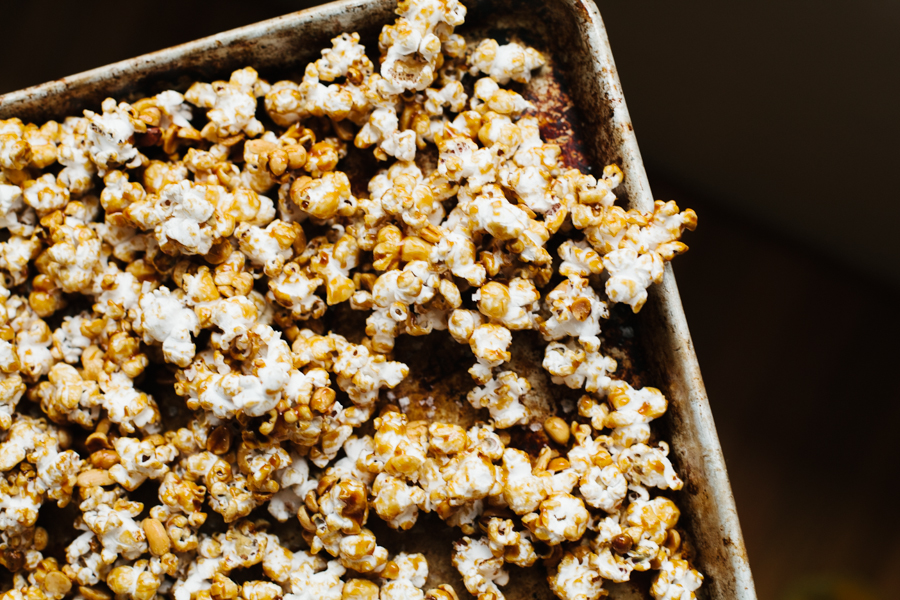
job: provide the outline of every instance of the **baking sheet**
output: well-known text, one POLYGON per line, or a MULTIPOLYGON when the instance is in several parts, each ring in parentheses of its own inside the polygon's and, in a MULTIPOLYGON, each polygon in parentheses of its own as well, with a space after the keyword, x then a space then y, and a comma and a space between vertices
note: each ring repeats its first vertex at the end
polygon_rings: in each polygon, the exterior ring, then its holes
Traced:
MULTIPOLYGON (((621 375, 636 384, 658 386, 670 400, 669 411, 660 422, 662 435, 672 442, 675 466, 686 483, 683 491, 670 495, 682 509, 681 528, 687 531, 697 568, 706 576, 700 597, 750 600, 756 597, 727 473, 671 266, 667 266, 663 282, 652 289, 650 301, 636 318, 617 307, 604 342, 620 363, 621 375), (635 331, 633 339, 620 334, 624 331, 635 331)), ((550 63, 522 92, 539 107, 544 137, 561 145, 567 165, 598 171, 606 164, 616 162, 625 173, 625 182, 615 191, 627 207, 650 210, 653 201, 603 25, 595 5, 587 0, 506 1, 466 0, 469 13, 461 33, 471 38, 486 34, 501 39, 520 39, 545 51, 550 63)), ((16 117, 37 123, 97 108, 105 97, 131 99, 171 88, 184 89, 193 81, 226 78, 232 70, 251 64, 270 82, 288 76, 300 77, 303 68, 336 34, 358 30, 369 48, 378 51, 374 42, 382 25, 392 19, 395 2, 350 0, 328 4, 5 95, 0 97, 0 118, 16 117)), ((472 381, 456 372, 468 368, 469 357, 435 378, 433 364, 422 358, 421 337, 398 340, 397 358, 411 362, 411 375, 397 394, 408 399, 411 417, 424 416, 437 404, 444 417, 463 422, 474 417, 463 399, 472 381), (414 375, 432 372, 431 379, 414 375)), ((387 528, 378 532, 391 551, 422 551, 428 556, 433 582, 451 581, 459 592, 464 589, 449 562, 449 541, 461 537, 432 515, 422 515, 417 529, 428 534, 412 537, 407 532, 393 540, 387 528)), ((539 415, 556 411, 567 392, 554 385, 550 394, 536 349, 538 343, 525 332, 515 338, 516 370, 528 372, 535 388, 527 401, 539 415)), ((511 567, 511 583, 504 591, 509 599, 552 598, 541 568, 527 571, 511 567)), ((637 573, 633 584, 609 585, 615 598, 646 598, 649 579, 637 573)), ((433 347, 452 352, 455 343, 428 338, 433 347)), ((357 180, 365 179, 367 166, 362 165, 357 180)))

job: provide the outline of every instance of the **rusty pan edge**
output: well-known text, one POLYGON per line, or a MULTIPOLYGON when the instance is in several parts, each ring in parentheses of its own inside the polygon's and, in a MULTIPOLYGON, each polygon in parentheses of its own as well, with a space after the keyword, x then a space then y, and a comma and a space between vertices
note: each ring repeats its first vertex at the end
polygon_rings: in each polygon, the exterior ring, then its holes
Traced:
MULTIPOLYGON (((732 491, 714 421, 671 264, 667 264, 662 282, 651 289, 651 298, 647 304, 655 314, 652 320, 657 330, 652 337, 665 348, 658 348, 670 373, 684 397, 678 408, 700 448, 702 456, 698 457, 702 472, 697 475, 708 487, 713 500, 715 518, 713 523, 708 513, 699 528, 715 527, 721 544, 717 559, 727 561, 732 581, 723 581, 721 576, 714 583, 716 597, 755 600, 756 594, 732 491)), ((593 22, 585 28, 592 51, 593 67, 598 76, 606 79, 607 101, 611 104, 612 124, 620 138, 620 151, 632 206, 641 210, 652 210, 654 200, 623 94, 603 21, 595 4, 589 0, 566 0, 593 22)))

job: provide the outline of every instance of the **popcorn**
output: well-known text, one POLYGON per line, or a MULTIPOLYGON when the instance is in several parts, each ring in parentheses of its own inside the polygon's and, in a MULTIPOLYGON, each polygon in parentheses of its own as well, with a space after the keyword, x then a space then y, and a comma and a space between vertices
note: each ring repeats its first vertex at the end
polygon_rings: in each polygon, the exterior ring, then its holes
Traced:
POLYGON ((61 186, 57 178, 48 173, 41 176, 35 180, 26 181, 23 190, 24 202, 36 211, 38 215, 42 216, 63 208, 69 202, 69 190, 61 186))
POLYGON ((24 127, 20 119, 0 120, 0 167, 13 170, 22 170, 31 162, 33 155, 30 144, 24 138, 24 127))
POLYGON ((486 316, 512 330, 530 329, 534 321, 534 312, 537 308, 537 302, 540 296, 530 279, 514 278, 508 286, 494 281, 489 282, 483 286, 471 298, 478 303, 479 310, 486 316))
POLYGON ((378 515, 394 529, 408 530, 414 525, 418 515, 417 505, 425 501, 425 493, 421 488, 408 485, 401 480, 383 472, 376 479, 372 488, 374 496, 373 505, 378 515))
POLYGON ((381 73, 385 80, 400 90, 423 90, 434 81, 443 42, 450 42, 453 28, 462 24, 466 13, 466 8, 456 0, 407 0, 399 5, 396 11, 400 18, 392 25, 385 26, 378 41, 384 58, 381 67, 381 73))
POLYGON ((309 257, 311 270, 319 276, 324 279, 326 288, 326 301, 329 306, 342 302, 350 298, 355 289, 355 285, 349 277, 350 271, 358 265, 359 259, 359 247, 356 241, 352 236, 345 234, 332 245, 323 237, 311 239, 301 259, 309 257))
POLYGON ((603 262, 610 276, 605 288, 611 301, 625 303, 631 306, 634 312, 638 312, 647 299, 647 289, 651 283, 658 283, 662 280, 663 272, 663 264, 656 254, 640 254, 632 248, 622 248, 611 252, 603 257, 603 262))
POLYGON ((579 540, 586 530, 589 514, 585 508, 582 500, 565 492, 561 492, 551 495, 539 505, 539 512, 532 512, 522 518, 522 523, 539 539, 551 545, 557 545, 565 540, 574 541, 579 540))
POLYGON ((228 143, 235 136, 243 134, 251 138, 263 133, 264 127, 255 117, 256 98, 264 96, 270 86, 258 77, 257 71, 249 67, 233 72, 228 82, 218 81, 211 84, 194 83, 185 95, 185 99, 193 105, 208 109, 207 116, 209 122, 201 132, 202 138, 218 143, 228 143))
POLYGON ((184 305, 184 298, 176 292, 172 292, 167 288, 163 287, 152 291, 148 291, 142 295, 138 306, 134 311, 133 325, 136 333, 142 334, 145 343, 161 343, 165 359, 181 367, 187 367, 194 355, 196 348, 189 336, 199 334, 199 321, 195 313, 184 305))
POLYGON ((160 436, 152 436, 141 441, 128 437, 117 438, 113 443, 120 462, 109 469, 110 477, 129 491, 135 491, 147 478, 160 479, 168 472, 168 463, 175 459, 178 453, 177 449, 170 444, 164 444, 160 436))
POLYGON ((390 562, 383 575, 384 579, 389 579, 381 586, 381 600, 424 600, 425 595, 422 589, 428 576, 428 567, 425 557, 421 554, 408 554, 402 551, 390 562))
POLYGON ((505 197, 497 185, 488 185, 483 188, 481 193, 466 204, 464 208, 474 229, 488 233, 501 241, 513 240, 510 247, 523 261, 536 264, 544 264, 551 260, 549 254, 543 246, 549 238, 549 233, 543 224, 530 218, 526 212, 517 206, 512 205, 505 197))
POLYGON ((679 213, 679 207, 673 202, 656 201, 653 212, 645 215, 637 214, 629 215, 627 226, 620 221, 611 226, 605 223, 586 229, 587 237, 595 248, 602 248, 604 265, 610 275, 605 290, 612 301, 628 303, 636 313, 646 302, 648 285, 661 281, 664 263, 688 248, 679 239, 685 229, 693 230, 696 226, 696 214, 690 209, 679 213))
POLYGON ((86 428, 93 426, 97 420, 103 403, 103 398, 97 382, 83 379, 78 370, 69 364, 58 363, 51 367, 47 381, 41 382, 34 390, 35 399, 39 399, 41 408, 50 419, 58 423, 74 422, 86 428))
POLYGON ((689 563, 682 559, 672 559, 663 562, 650 590, 655 600, 691 600, 696 598, 695 592, 701 585, 704 578, 700 573, 690 567, 689 563))
POLYGON ((12 234, 8 241, 0 242, 0 267, 8 272, 11 284, 16 285, 23 283, 27 279, 29 263, 39 255, 42 247, 41 241, 36 237, 26 238, 12 234))
MULTIPOLYGON (((97 136, 101 143, 104 141, 102 135, 92 131, 90 119, 81 117, 68 117, 62 124, 59 135, 58 156, 58 161, 63 167, 58 176, 58 181, 63 185, 73 194, 82 194, 94 186, 93 177, 98 172, 98 168, 93 159, 91 151, 93 146, 92 135, 97 136)), ((128 125, 121 124, 126 132, 133 125, 129 120, 128 125)), ((116 143, 111 140, 106 140, 112 143, 112 151, 116 152, 116 143)), ((131 154, 131 149, 125 148, 125 154, 131 154)), ((115 116, 111 118, 114 123, 118 120, 115 116)), ((107 165, 108 171, 112 165, 107 165)), ((116 135, 113 130, 112 135, 116 135)))
POLYGON ((566 336, 576 336, 586 351, 595 352, 599 347, 600 319, 609 316, 606 304, 600 300, 586 278, 575 276, 566 279, 547 295, 545 303, 552 317, 539 323, 539 328, 546 340, 558 340, 566 336))
POLYGON ((683 487, 683 483, 676 473, 667 456, 669 449, 665 442, 659 442, 658 448, 652 448, 643 443, 632 446, 623 450, 619 456, 618 462, 620 470, 632 481, 646 486, 678 490, 683 487))
POLYGON ((155 237, 161 248, 171 253, 180 252, 187 254, 208 254, 215 244, 232 233, 235 225, 234 217, 231 213, 232 197, 222 186, 214 185, 193 184, 187 180, 164 187, 159 196, 148 196, 145 201, 132 203, 125 211, 126 216, 134 225, 143 230, 153 230, 155 237))
POLYGON ((262 266, 267 275, 274 276, 284 265, 287 260, 291 258, 293 245, 298 239, 302 239, 302 229, 279 220, 274 220, 265 229, 243 222, 234 232, 235 236, 239 241, 240 250, 249 259, 252 264, 262 266))
POLYGON ((42 220, 42 224, 49 220, 50 240, 52 244, 38 259, 37 264, 41 272, 51 276, 64 293, 86 292, 90 288, 96 273, 100 270, 101 241, 94 232, 75 217, 65 217, 59 213, 54 213, 50 217, 42 220))
POLYGON ((563 557, 556 570, 549 578, 551 589, 561 600, 597 600, 605 596, 607 592, 602 586, 603 580, 600 576, 596 566, 597 556, 589 552, 584 552, 584 546, 576 547, 576 553, 567 552, 563 557))
POLYGON ((484 387, 476 388, 469 393, 467 398, 472 405, 477 408, 488 408, 495 427, 501 429, 506 428, 524 421, 527 416, 526 409, 520 402, 521 397, 530 391, 531 387, 527 379, 517 376, 513 371, 503 371, 486 383, 484 387))
POLYGON ((377 108, 370 116, 368 121, 358 133, 354 142, 357 147, 366 148, 374 144, 379 145, 374 155, 381 160, 386 160, 389 156, 403 162, 410 162, 415 158, 416 148, 416 134, 411 131, 400 131, 399 126, 399 120, 395 111, 389 108, 377 108))
POLYGON ((498 84, 494 79, 487 77, 478 80, 475 84, 474 94, 470 101, 470 107, 483 115, 488 111, 492 111, 501 115, 513 115, 517 116, 533 106, 516 92, 499 88, 498 84))
POLYGON ((561 274, 571 279, 577 277, 587 277, 594 274, 600 274, 603 270, 602 257, 584 240, 579 241, 567 240, 561 244, 558 250, 559 257, 563 261, 559 268, 561 274))
POLYGON ((628 491, 628 483, 620 470, 614 465, 608 465, 604 467, 593 466, 582 476, 580 484, 579 491, 587 504, 592 507, 601 509, 609 513, 617 512, 628 491))
POLYGON ((64 317, 62 323, 59 328, 53 331, 53 348, 52 353, 54 358, 72 364, 79 362, 83 351, 91 344, 91 338, 85 336, 82 327, 90 323, 90 314, 84 311, 78 315, 64 317))
POLYGON ((554 342, 550 343, 545 349, 545 355, 542 365, 546 370, 552 374, 552 382, 559 384, 564 384, 573 389, 580 389, 583 385, 587 392, 604 392, 612 382, 610 375, 618 368, 615 360, 602 354, 598 351, 587 351, 576 342, 570 341, 565 344, 554 342))
POLYGON ((518 532, 514 530, 514 522, 510 519, 502 519, 492 516, 487 523, 487 533, 492 553, 496 556, 503 556, 504 560, 522 567, 531 567, 537 559, 529 534, 525 532, 518 532))
POLYGON ((134 566, 120 566, 113 569, 106 578, 108 584, 117 597, 124 597, 134 600, 147 600, 153 598, 162 583, 162 567, 158 560, 154 562, 145 560, 140 560, 135 562, 134 566))
POLYGON ((22 375, 26 380, 34 381, 47 374, 54 362, 50 348, 52 341, 52 334, 49 327, 31 308, 21 297, 13 296, 6 301, 6 310, 11 328, 15 334, 16 343, 15 348, 22 375))
POLYGON ((525 452, 508 447, 503 453, 503 496, 505 501, 517 515, 523 515, 535 511, 547 495, 546 491, 548 474, 540 473, 534 473, 530 458, 525 452))
POLYGON ((489 76, 499 84, 507 84, 511 79, 520 83, 529 83, 532 71, 546 63, 540 53, 529 47, 524 47, 514 42, 500 46, 496 40, 489 39, 481 42, 469 59, 471 75, 476 75, 479 71, 489 76))
POLYGON ((351 195, 350 184, 346 174, 339 172, 327 172, 317 179, 306 177, 298 178, 291 186, 291 200, 303 211, 318 219, 329 219, 340 213, 344 216, 349 216, 353 211, 355 200, 351 195))
POLYGON ((5 373, 0 374, 0 430, 4 430, 9 429, 13 421, 14 414, 19 401, 26 391, 26 386, 21 376, 16 373, 9 374, 5 373))
POLYGON ((19 186, 0 183, 0 228, 7 228, 12 234, 30 236, 33 232, 34 224, 36 220, 34 209, 27 205, 24 201, 22 190, 19 186))
POLYGON ((647 488, 680 489, 683 485, 651 423, 668 408, 662 391, 615 380, 616 361, 600 352, 600 333, 610 300, 640 309, 667 261, 687 249, 680 236, 697 225, 695 213, 661 201, 648 213, 615 206, 622 170, 608 164, 599 179, 567 167, 561 147, 541 139, 541 118, 521 93, 506 88, 510 81, 526 84, 546 59, 518 42, 473 41, 454 33, 467 11, 457 0, 404 0, 379 38, 379 74, 356 33, 340 34, 296 80, 267 84, 250 66, 232 73, 229 81, 195 82, 185 94, 170 90, 129 103, 106 99, 98 111, 42 125, 0 120, 0 270, 0 564, 14 572, 9 599, 62 600, 75 586, 87 600, 150 600, 167 594, 177 600, 459 600, 447 583, 425 591, 429 568, 423 554, 390 554, 367 525, 371 511, 394 530, 414 530, 422 512, 431 512, 466 535, 454 545, 452 559, 468 591, 484 600, 501 600, 507 563, 535 569, 539 554, 550 566, 550 588, 563 599, 604 597, 603 580, 628 581, 633 571, 658 570, 650 593, 656 598, 692 598, 702 579, 682 553, 676 504, 647 488), (433 406, 428 385, 443 396, 459 381, 432 382, 425 373, 400 389, 412 366, 392 359, 410 352, 402 335, 422 336, 445 329, 476 356, 467 401, 490 417, 433 406), (513 333, 546 341, 542 363, 554 384, 585 390, 574 416, 543 414, 527 436, 511 428, 529 423, 530 349, 518 349, 513 362, 513 333), (63 565, 45 554, 49 533, 35 522, 45 500, 68 504, 77 486, 77 515, 63 565), (368 153, 387 164, 368 181, 359 180, 368 153), (449 422, 413 420, 392 403, 411 413, 441 414, 449 422), (263 570, 257 581, 231 572, 257 565, 263 570), (144 390, 162 394, 173 379, 176 398, 155 399, 144 390), (298 530, 271 527, 263 509, 278 523, 298 521, 298 530), (310 549, 293 552, 299 533, 310 549), (269 119, 256 119, 260 97, 269 119))
POLYGON ((462 577, 467 590, 472 594, 480 597, 482 594, 491 593, 502 599, 504 597, 498 586, 506 585, 509 580, 509 573, 503 569, 503 558, 494 556, 485 538, 473 539, 465 536, 462 541, 455 543, 452 562, 462 577))
POLYGON ((133 144, 135 134, 146 132, 146 123, 137 118, 136 112, 129 104, 122 102, 117 105, 114 99, 108 97, 102 104, 103 113, 99 114, 86 110, 83 114, 90 124, 87 134, 90 158, 103 174, 109 169, 119 167, 134 168, 141 165, 142 157, 133 144))

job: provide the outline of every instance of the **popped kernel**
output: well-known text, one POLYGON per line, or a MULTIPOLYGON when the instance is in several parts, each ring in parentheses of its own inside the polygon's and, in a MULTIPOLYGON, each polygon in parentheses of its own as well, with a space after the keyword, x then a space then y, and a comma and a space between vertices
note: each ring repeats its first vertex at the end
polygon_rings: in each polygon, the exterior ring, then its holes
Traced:
POLYGON ((531 72, 546 63, 540 53, 531 47, 525 47, 514 42, 502 46, 495 40, 489 39, 481 42, 470 57, 471 74, 476 75, 479 71, 489 76, 499 84, 507 84, 511 79, 520 83, 529 83, 531 76, 531 72))
POLYGON ((185 95, 185 99, 193 105, 208 109, 207 116, 209 122, 201 132, 203 138, 218 143, 225 143, 230 141, 236 136, 243 134, 250 138, 258 136, 265 130, 263 124, 255 118, 256 106, 256 98, 264 96, 268 90, 268 83, 260 79, 256 71, 250 67, 233 72, 228 82, 218 81, 211 84, 194 83, 185 95))

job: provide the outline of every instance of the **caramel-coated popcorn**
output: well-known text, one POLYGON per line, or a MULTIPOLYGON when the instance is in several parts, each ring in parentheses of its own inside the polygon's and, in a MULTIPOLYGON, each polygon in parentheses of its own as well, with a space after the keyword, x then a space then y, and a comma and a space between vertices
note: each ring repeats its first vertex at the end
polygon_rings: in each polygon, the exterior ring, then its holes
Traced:
POLYGON ((631 385, 630 362, 608 342, 615 302, 640 310, 671 257, 686 250, 680 235, 696 226, 695 213, 661 201, 646 214, 615 205, 623 171, 609 164, 598 178, 568 167, 562 147, 541 137, 543 119, 523 88, 550 59, 519 41, 467 40, 455 31, 467 14, 458 0, 404 0, 378 39, 379 62, 354 33, 340 34, 296 78, 269 83, 250 66, 213 81, 126 102, 108 98, 96 110, 39 126, 9 118, 0 125, 0 295, 0 564, 15 574, 4 600, 159 600, 460 600, 452 585, 425 588, 430 569, 425 555, 396 551, 385 529, 417 531, 439 519, 460 533, 449 553, 467 591, 481 600, 499 600, 516 567, 548 569, 550 589, 563 600, 595 600, 605 595, 604 581, 627 581, 634 571, 655 570, 650 592, 656 600, 693 599, 704 577, 691 567, 689 547, 681 542, 678 507, 659 492, 683 488, 667 443, 652 434, 668 403, 661 390, 631 385), (472 379, 442 381, 407 365, 409 336, 425 336, 425 354, 452 338, 472 379), (49 499, 77 515, 60 553, 37 519, 49 499), (564 400, 538 398, 551 381, 564 400), (449 381, 454 398, 434 398, 449 381))

